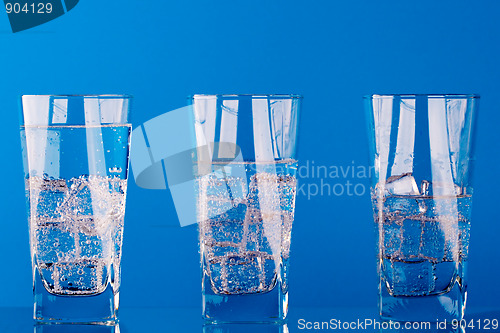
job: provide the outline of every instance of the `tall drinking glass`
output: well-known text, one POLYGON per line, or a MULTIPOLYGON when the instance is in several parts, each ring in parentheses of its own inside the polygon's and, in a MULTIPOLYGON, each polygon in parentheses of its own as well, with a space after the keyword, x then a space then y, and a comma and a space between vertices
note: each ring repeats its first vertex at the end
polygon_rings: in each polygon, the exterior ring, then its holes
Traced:
POLYGON ((372 201, 378 237, 379 308, 381 317, 388 320, 411 321, 460 320, 464 315, 467 285, 467 270, 472 194, 471 178, 473 157, 473 131, 479 96, 473 95, 373 95, 365 98, 371 142, 371 160, 375 171, 372 180, 372 201))
POLYGON ((210 322, 278 322, 285 319, 288 309, 288 277, 291 231, 295 208, 297 160, 296 156, 298 119, 301 97, 294 95, 195 95, 192 99, 194 109, 198 150, 198 205, 199 238, 202 272, 203 317, 210 322))
POLYGON ((120 264, 127 183, 130 135, 129 111, 131 97, 122 95, 99 95, 77 96, 51 95, 24 95, 22 99, 23 118, 21 132, 30 236, 34 299, 34 319, 43 322, 59 322, 115 324, 119 305, 120 277, 120 264))

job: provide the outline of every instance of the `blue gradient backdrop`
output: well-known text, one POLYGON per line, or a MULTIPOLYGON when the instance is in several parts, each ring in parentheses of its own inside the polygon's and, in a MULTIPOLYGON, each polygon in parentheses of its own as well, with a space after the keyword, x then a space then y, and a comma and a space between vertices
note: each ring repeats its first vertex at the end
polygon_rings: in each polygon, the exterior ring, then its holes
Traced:
MULTIPOLYGON (((494 192, 500 185, 499 174, 500 105, 495 102, 500 96, 500 23, 500 1, 305 1, 262 0, 244 1, 108 1, 86 0, 65 15, 49 23, 24 32, 12 34, 5 11, 0 13, 0 94, 2 162, 0 168, 3 179, 0 204, 1 218, 0 247, 2 296, 0 306, 27 306, 31 304, 31 276, 19 135, 19 95, 24 94, 76 93, 128 93, 134 95, 133 116, 134 127, 164 112, 184 106, 188 95, 194 93, 298 93, 304 95, 299 151, 301 161, 330 166, 362 166, 368 163, 362 96, 373 93, 478 93, 482 96, 477 131, 477 156, 470 263, 469 307, 495 306, 500 295, 500 264, 498 199, 494 192)), ((376 275, 373 225, 369 196, 299 196, 293 233, 290 306, 376 306, 376 275)), ((180 228, 169 192, 141 190, 130 180, 124 244, 122 306, 200 306, 200 278, 196 226, 180 228)), ((356 178, 350 181, 368 186, 368 180, 356 178)), ((330 184, 345 183, 345 178, 329 180, 330 184)), ((302 184, 317 183, 319 179, 303 179, 302 184)))

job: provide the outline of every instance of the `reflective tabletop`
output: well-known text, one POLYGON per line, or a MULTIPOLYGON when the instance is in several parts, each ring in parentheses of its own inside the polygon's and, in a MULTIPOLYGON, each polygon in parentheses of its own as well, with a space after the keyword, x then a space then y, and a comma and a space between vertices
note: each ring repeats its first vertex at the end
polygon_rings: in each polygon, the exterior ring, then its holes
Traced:
POLYGON ((370 308, 291 308, 287 322, 281 325, 267 324, 205 324, 201 318, 200 309, 195 307, 183 308, 167 308, 123 307, 120 311, 120 320, 118 325, 114 326, 86 325, 38 325, 31 319, 32 309, 25 307, 0 307, 0 332, 40 333, 113 333, 158 332, 191 332, 214 333, 239 333, 254 332, 273 333, 334 331, 347 332, 454 332, 500 332, 500 308, 469 308, 462 323, 465 329, 458 329, 448 326, 445 330, 440 322, 431 322, 425 326, 423 322, 418 324, 412 323, 406 327, 401 322, 398 330, 394 323, 383 322, 378 319, 376 307, 370 308))

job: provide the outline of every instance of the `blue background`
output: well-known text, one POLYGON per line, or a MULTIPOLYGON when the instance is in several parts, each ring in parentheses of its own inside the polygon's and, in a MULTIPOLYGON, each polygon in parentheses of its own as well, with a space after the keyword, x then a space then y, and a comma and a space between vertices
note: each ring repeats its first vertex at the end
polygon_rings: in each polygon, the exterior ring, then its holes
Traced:
MULTIPOLYGON (((362 96, 371 93, 477 93, 482 96, 477 127, 477 157, 469 271, 469 308, 498 307, 500 266, 498 198, 494 193, 498 189, 500 122, 499 96, 500 60, 500 2, 494 1, 305 1, 262 0, 128 1, 106 1, 86 0, 58 19, 24 32, 12 34, 5 11, 0 13, 0 94, 2 162, 0 172, 3 178, 0 205, 1 307, 28 306, 32 303, 31 276, 19 131, 19 95, 24 94, 84 93, 128 93, 134 95, 133 116, 134 127, 162 113, 184 106, 188 95, 195 93, 298 93, 304 96, 299 148, 300 161, 329 166, 367 166, 368 148, 362 96)), ((359 196, 331 195, 298 198, 292 244, 290 307, 376 307, 375 237, 369 195, 359 196)), ((201 307, 199 261, 196 226, 180 228, 169 191, 146 191, 137 187, 131 177, 128 196, 123 263, 122 306, 154 306, 201 307)), ((330 184, 350 182, 369 187, 368 178, 328 179, 330 184)), ((301 184, 319 183, 319 178, 304 178, 301 184)))

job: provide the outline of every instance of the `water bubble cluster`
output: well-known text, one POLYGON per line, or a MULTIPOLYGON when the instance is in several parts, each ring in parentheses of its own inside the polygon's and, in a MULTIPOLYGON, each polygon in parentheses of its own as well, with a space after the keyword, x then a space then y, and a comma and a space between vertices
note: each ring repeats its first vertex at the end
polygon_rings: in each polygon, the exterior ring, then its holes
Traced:
POLYGON ((247 178, 228 175, 221 177, 212 174, 201 177, 198 181, 198 212, 201 218, 199 232, 204 274, 209 276, 213 292, 220 294, 239 294, 260 293, 272 290, 276 284, 278 278, 282 279, 282 285, 286 286, 286 276, 290 247, 291 230, 294 214, 297 181, 293 174, 279 174, 267 172, 257 172, 255 165, 248 165, 246 172, 247 178))
POLYGON ((470 229, 471 195, 460 195, 443 197, 391 195, 381 198, 374 194, 372 198, 379 235, 379 267, 381 275, 390 294, 394 296, 414 296, 437 295, 451 290, 455 283, 463 280, 465 272, 463 267, 468 257, 468 252, 470 229))
POLYGON ((120 264, 127 181, 116 177, 82 176, 68 180, 43 177, 31 177, 26 180, 26 185, 30 215, 30 241, 32 249, 33 261, 41 277, 45 287, 51 293, 63 295, 92 295, 104 291, 113 274, 113 288, 118 288, 120 283, 120 264))

